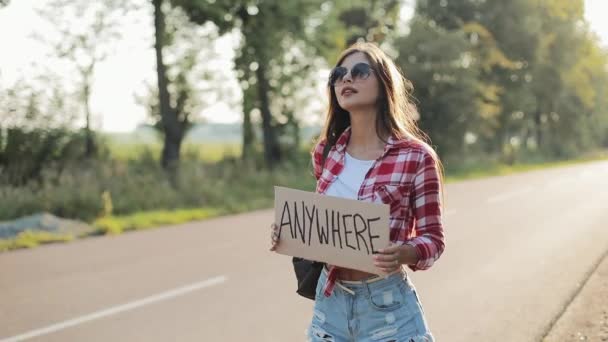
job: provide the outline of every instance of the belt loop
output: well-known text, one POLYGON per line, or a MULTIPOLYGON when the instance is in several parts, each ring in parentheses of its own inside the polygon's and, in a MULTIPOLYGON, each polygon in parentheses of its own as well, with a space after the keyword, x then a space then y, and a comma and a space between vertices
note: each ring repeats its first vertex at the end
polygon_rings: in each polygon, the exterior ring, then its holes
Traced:
POLYGON ((363 279, 362 281, 366 290, 366 297, 369 298, 371 297, 371 291, 369 287, 369 285, 367 279, 363 279))

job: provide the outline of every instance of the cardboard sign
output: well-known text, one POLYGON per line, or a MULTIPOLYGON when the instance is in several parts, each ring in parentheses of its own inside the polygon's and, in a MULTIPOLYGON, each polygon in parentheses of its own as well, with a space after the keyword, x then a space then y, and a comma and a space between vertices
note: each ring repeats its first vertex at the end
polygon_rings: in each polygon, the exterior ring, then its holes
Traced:
POLYGON ((275 187, 275 222, 279 229, 279 243, 276 250, 279 254, 301 257, 311 260, 326 262, 330 264, 377 274, 384 274, 373 265, 372 254, 389 245, 389 205, 340 198, 282 187, 275 187))

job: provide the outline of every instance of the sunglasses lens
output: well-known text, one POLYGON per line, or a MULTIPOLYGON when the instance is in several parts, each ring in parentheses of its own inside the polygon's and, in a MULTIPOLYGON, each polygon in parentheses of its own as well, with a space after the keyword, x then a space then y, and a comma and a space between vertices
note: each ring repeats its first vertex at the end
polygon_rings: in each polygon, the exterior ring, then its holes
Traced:
POLYGON ((365 63, 359 63, 355 65, 351 71, 351 74, 354 80, 358 78, 363 79, 369 78, 371 71, 369 64, 365 63))
POLYGON ((347 71, 348 70, 344 67, 337 67, 333 69, 333 70, 330 74, 330 84, 333 86, 338 82, 342 80, 342 78, 346 75, 347 71))
MULTIPOLYGON (((360 79, 364 80, 370 76, 371 72, 371 68, 369 64, 365 63, 357 63, 351 70, 351 76, 353 80, 360 79)), ((330 72, 330 77, 329 82, 331 86, 335 86, 338 82, 342 81, 343 77, 348 73, 348 69, 340 66, 333 69, 331 73, 330 72)))

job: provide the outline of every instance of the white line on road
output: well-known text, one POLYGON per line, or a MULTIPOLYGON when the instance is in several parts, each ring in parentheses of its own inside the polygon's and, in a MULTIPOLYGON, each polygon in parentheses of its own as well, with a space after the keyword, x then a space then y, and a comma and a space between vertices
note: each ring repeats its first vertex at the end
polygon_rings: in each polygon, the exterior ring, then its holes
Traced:
POLYGON ((55 324, 39 329, 15 336, 0 340, 0 342, 12 342, 21 341, 47 334, 83 323, 137 308, 146 305, 186 294, 193 291, 223 283, 228 279, 224 276, 220 276, 186 286, 178 288, 132 302, 102 310, 83 316, 79 317, 55 324))
POLYGON ((514 191, 504 193, 488 198, 487 201, 489 203, 494 203, 504 201, 514 197, 526 194, 532 191, 533 187, 524 187, 524 188, 514 191))

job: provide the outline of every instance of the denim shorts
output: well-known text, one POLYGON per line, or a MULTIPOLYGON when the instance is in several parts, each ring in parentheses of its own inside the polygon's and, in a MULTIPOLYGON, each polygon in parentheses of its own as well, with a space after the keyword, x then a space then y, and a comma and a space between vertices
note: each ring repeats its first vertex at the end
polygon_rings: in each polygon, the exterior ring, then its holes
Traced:
POLYGON ((370 341, 381 342, 409 342, 436 341, 430 332, 418 297, 414 286, 405 273, 397 272, 379 280, 372 279, 353 282, 337 281, 330 298, 323 295, 323 287, 327 280, 327 270, 324 269, 318 281, 312 321, 307 330, 308 341, 315 342, 340 342, 347 341, 366 342, 370 341))

